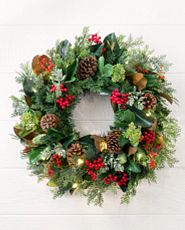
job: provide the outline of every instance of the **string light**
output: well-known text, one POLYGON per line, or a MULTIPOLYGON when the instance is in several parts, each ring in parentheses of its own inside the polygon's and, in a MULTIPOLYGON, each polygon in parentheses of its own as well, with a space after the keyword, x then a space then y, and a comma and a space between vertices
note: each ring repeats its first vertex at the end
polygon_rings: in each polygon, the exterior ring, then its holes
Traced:
POLYGON ((146 114, 147 118, 148 117, 152 115, 150 111, 149 110, 146 114))
POLYGON ((77 163, 78 166, 80 166, 84 164, 84 160, 80 158, 78 158, 77 163))
POLYGON ((78 188, 78 184, 76 183, 75 182, 72 186, 73 189, 77 189, 78 188))

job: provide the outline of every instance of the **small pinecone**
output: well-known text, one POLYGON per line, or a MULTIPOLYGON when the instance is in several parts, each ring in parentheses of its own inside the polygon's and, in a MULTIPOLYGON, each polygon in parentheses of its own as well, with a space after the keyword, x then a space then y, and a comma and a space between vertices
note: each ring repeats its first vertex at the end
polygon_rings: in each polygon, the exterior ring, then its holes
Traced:
POLYGON ((76 73, 78 77, 82 80, 84 80, 94 76, 96 74, 98 66, 96 58, 93 56, 89 56, 81 60, 78 66, 77 72, 76 73))
POLYGON ((41 118, 40 125, 43 131, 46 132, 48 132, 46 131, 50 128, 56 128, 58 125, 60 121, 59 117, 54 114, 47 114, 45 115, 41 118))
POLYGON ((157 104, 157 100, 155 96, 153 94, 149 93, 145 93, 144 96, 144 97, 143 101, 144 107, 146 110, 155 108, 157 104))
POLYGON ((120 152, 121 149, 119 145, 119 138, 121 134, 122 133, 118 130, 114 130, 110 132, 109 132, 106 138, 107 144, 107 148, 109 152, 110 154, 111 152, 111 154, 120 152))
POLYGON ((77 164, 77 160, 80 158, 84 158, 85 154, 85 152, 80 143, 77 143, 79 142, 73 144, 68 148, 67 153, 67 161, 70 166, 76 166, 77 164))

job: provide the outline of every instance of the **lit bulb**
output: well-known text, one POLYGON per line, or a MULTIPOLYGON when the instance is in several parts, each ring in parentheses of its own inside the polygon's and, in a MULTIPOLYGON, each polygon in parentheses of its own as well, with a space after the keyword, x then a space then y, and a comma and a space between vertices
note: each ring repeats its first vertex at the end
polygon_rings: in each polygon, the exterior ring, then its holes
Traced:
POLYGON ((150 111, 146 113, 147 118, 148 117, 151 116, 151 112, 150 111))
POLYGON ((77 165, 80 166, 84 164, 84 160, 80 158, 77 160, 77 165))
POLYGON ((75 182, 72 186, 73 189, 76 189, 78 186, 77 182, 76 184, 75 182))
POLYGON ((32 90, 35 94, 37 92, 36 88, 33 87, 32 90))

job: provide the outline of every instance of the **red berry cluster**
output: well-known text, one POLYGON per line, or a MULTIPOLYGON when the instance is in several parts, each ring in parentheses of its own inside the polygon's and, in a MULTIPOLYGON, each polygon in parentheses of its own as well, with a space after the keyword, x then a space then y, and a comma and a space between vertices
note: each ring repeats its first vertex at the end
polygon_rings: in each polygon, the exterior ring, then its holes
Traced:
POLYGON ((61 92, 62 92, 66 93, 68 90, 65 86, 64 84, 60 84, 59 88, 61 92))
POLYGON ((118 182, 117 182, 119 186, 126 186, 129 179, 127 173, 123 173, 122 177, 120 178, 118 182))
POLYGON ((162 78, 160 79, 165 80, 165 76, 164 75, 159 77, 162 78))
MULTIPOLYGON (((65 86, 64 84, 60 84, 59 89, 61 93, 64 93, 64 96, 62 97, 58 97, 58 100, 57 98, 56 103, 60 106, 63 111, 65 108, 70 106, 70 102, 75 98, 73 95, 65 94, 69 91, 68 90, 65 86)), ((57 87, 53 84, 52 84, 50 90, 50 92, 54 93, 55 91, 56 93, 57 87)))
POLYGON ((147 74, 149 71, 147 69, 143 69, 140 65, 137 69, 137 70, 139 73, 143 73, 147 74))
POLYGON ((70 106, 70 102, 74 99, 74 96, 72 95, 66 94, 65 97, 61 98, 63 97, 58 97, 57 101, 56 99, 57 104, 61 107, 62 110, 66 109, 65 108, 70 106))
POLYGON ((48 169, 48 173, 50 177, 52 177, 54 173, 54 170, 51 169, 49 165, 48 169))
POLYGON ((116 89, 112 92, 112 93, 110 98, 113 103, 120 105, 122 105, 123 108, 126 109, 126 103, 127 103, 129 99, 127 98, 131 95, 128 93, 124 94, 118 91, 120 90, 116 89))
POLYGON ((91 37, 88 38, 89 43, 90 42, 94 42, 96 44, 101 44, 102 43, 101 38, 101 36, 98 36, 97 32, 96 34, 92 34, 91 37))
POLYGON ((150 130, 146 131, 145 131, 142 136, 140 140, 140 142, 146 142, 147 146, 148 145, 152 142, 155 141, 156 137, 156 135, 154 131, 150 130))
POLYGON ((51 163, 56 166, 61 166, 62 164, 61 158, 63 157, 57 154, 54 154, 52 157, 51 163))
POLYGON ((109 174, 107 177, 103 178, 104 183, 107 185, 108 185, 112 182, 117 182, 117 178, 118 180, 117 176, 113 175, 114 174, 109 174))
POLYGON ((51 93, 56 92, 56 86, 53 84, 52 83, 50 90, 50 92, 53 92, 51 93))
POLYGON ((52 70, 54 66, 54 65, 51 58, 49 59, 47 59, 47 58, 43 56, 42 58, 42 55, 39 59, 38 63, 37 64, 45 71, 49 72, 49 74, 52 70))
POLYGON ((96 181, 97 177, 96 172, 97 171, 101 168, 104 168, 105 167, 102 157, 97 158, 99 159, 94 160, 91 162, 87 160, 86 160, 85 164, 86 162, 87 169, 87 173, 90 177, 91 175, 92 180, 95 181, 96 181))
MULTIPOLYGON (((64 84, 60 84, 59 88, 60 92, 65 93, 69 90, 65 87, 65 85, 64 84)), ((56 85, 52 84, 50 90, 50 92, 53 92, 51 93, 56 92, 57 88, 56 85)))
MULTIPOLYGON (((111 174, 110 173, 107 177, 103 178, 104 183, 107 185, 108 185, 113 182, 115 182, 120 186, 126 186, 129 179, 127 173, 123 173, 120 179, 120 176, 118 179, 118 176, 111 174)), ((122 172, 119 172, 120 175, 122 172)))

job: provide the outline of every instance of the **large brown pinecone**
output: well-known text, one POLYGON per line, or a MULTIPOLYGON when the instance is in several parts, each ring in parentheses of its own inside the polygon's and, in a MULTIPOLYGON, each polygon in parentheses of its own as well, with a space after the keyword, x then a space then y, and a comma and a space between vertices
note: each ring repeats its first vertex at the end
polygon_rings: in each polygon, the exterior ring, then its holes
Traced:
POLYGON ((96 74, 98 66, 97 62, 96 57, 92 56, 89 56, 85 58, 80 61, 78 66, 77 71, 76 73, 78 77, 82 80, 84 80, 94 76, 96 74))
POLYGON ((72 144, 68 149, 67 152, 67 161, 70 166, 76 166, 78 163, 78 159, 82 159, 82 161, 85 157, 85 152, 81 144, 77 142, 77 143, 72 144))
POLYGON ((155 96, 153 94, 149 93, 145 93, 143 97, 144 97, 143 102, 144 106, 144 110, 145 108, 146 110, 155 108, 157 104, 157 100, 155 96))
POLYGON ((110 132, 109 132, 106 138, 107 144, 107 148, 109 152, 110 154, 111 152, 111 154, 120 152, 121 149, 119 145, 119 138, 121 134, 122 133, 118 130, 114 130, 110 132))
POLYGON ((54 114, 47 114, 45 115, 41 118, 40 125, 43 131, 46 132, 48 132, 46 131, 50 128, 57 128, 58 125, 60 121, 60 118, 54 114))

